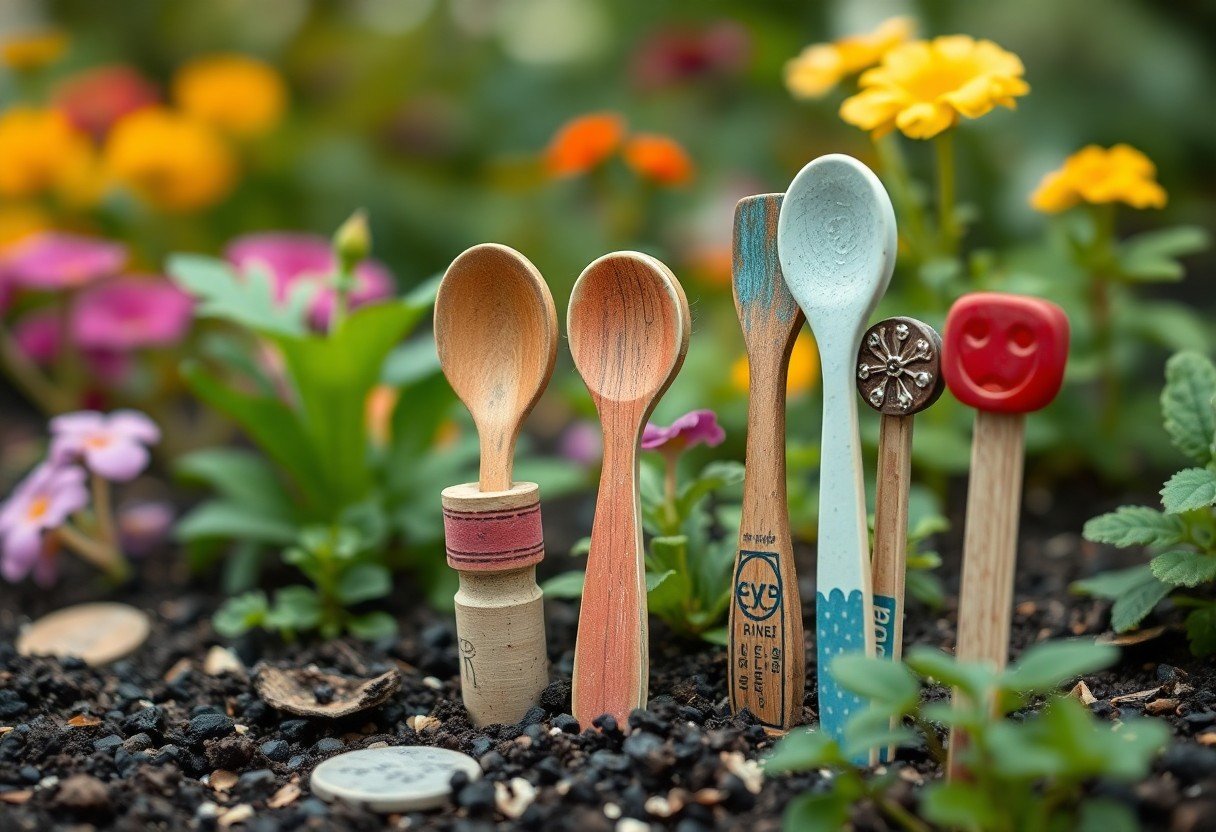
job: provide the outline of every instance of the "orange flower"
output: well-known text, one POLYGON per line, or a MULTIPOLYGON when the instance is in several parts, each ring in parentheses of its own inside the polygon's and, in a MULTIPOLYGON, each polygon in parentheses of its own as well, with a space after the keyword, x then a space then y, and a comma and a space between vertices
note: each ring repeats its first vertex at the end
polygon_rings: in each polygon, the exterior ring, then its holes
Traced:
POLYGON ((392 431, 392 417, 400 397, 400 390, 385 384, 376 385, 369 393, 365 403, 365 422, 369 437, 373 444, 379 448, 385 447, 391 439, 392 431))
POLYGON ((48 230, 52 227, 50 217, 40 208, 32 204, 9 202, 0 206, 0 250, 12 245, 34 234, 48 230))
POLYGON ((70 191, 79 172, 92 167, 94 153, 88 137, 73 127, 64 115, 55 110, 17 106, 0 115, 0 195, 11 197, 27 197, 50 191, 70 191))
POLYGON ((570 120, 555 133, 545 152, 546 167, 552 176, 565 177, 587 173, 607 160, 618 150, 624 137, 626 125, 624 119, 618 114, 605 112, 589 114, 570 120))
POLYGON ((196 120, 160 107, 150 107, 138 111, 120 120, 110 134, 105 149, 105 159, 108 170, 114 177, 157 207, 171 211, 190 211, 208 207, 224 199, 235 185, 236 165, 230 149, 208 126, 196 120))
POLYGON ((36 70, 55 62, 64 54, 68 45, 68 38, 63 32, 53 29, 47 29, 19 34, 6 39, 0 46, 0 63, 14 70, 23 71, 36 70))
POLYGON ((626 163, 640 176, 661 185, 674 186, 686 184, 693 178, 694 168, 692 161, 683 147, 675 140, 667 136, 651 134, 637 134, 629 139, 624 148, 623 152, 626 163))
POLYGON ((1164 207, 1168 196, 1156 179, 1156 167, 1148 157, 1137 149, 1125 144, 1118 144, 1108 149, 1095 145, 1090 145, 1068 157, 1060 168, 1046 175, 1031 197, 1031 205, 1037 210, 1047 213, 1058 213, 1081 203, 1098 204, 1122 202, 1139 209, 1164 207))
POLYGON ((216 54, 196 59, 180 68, 173 79, 174 98, 185 112, 221 130, 237 136, 255 136, 264 134, 278 124, 286 107, 287 93, 285 82, 272 67, 248 56, 237 54, 216 54))
MULTIPOLYGON (((811 335, 804 331, 797 336, 791 354, 787 376, 787 394, 791 399, 807 392, 816 386, 819 375, 819 356, 817 346, 811 335)), ((747 355, 738 358, 731 367, 730 374, 732 387, 740 393, 746 393, 750 388, 750 371, 747 355)))

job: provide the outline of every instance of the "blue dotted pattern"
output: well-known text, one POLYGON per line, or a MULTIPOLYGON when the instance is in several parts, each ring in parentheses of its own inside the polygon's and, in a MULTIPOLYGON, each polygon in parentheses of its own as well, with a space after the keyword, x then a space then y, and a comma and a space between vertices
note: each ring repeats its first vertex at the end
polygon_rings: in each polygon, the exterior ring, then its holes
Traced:
POLYGON ((841 654, 865 651, 864 628, 873 626, 871 619, 864 609, 861 590, 854 590, 846 596, 840 589, 833 589, 828 596, 817 592, 817 643, 819 712, 821 728, 837 741, 843 741, 845 727, 850 717, 866 705, 864 699, 838 686, 829 671, 830 661, 841 654))

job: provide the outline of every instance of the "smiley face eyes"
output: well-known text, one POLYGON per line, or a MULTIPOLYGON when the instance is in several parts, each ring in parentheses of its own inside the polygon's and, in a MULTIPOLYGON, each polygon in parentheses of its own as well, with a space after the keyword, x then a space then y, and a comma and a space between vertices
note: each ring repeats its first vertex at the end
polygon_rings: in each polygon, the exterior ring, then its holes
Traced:
POLYGON ((964 326, 963 334, 966 345, 974 349, 980 349, 987 345, 990 334, 990 328, 986 321, 978 319, 973 319, 964 326))

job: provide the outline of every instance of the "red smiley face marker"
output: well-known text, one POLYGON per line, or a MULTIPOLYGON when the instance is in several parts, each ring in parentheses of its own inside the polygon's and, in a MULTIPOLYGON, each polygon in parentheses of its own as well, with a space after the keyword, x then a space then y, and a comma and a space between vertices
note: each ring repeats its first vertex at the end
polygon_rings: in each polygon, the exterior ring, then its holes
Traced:
POLYGON ((1060 307, 1044 300, 1001 293, 975 293, 963 297, 952 306, 945 327, 942 368, 945 381, 953 395, 964 404, 986 412, 1025 413, 1041 409, 1051 402, 1060 389, 1067 360, 1069 333, 1068 319, 1060 307))

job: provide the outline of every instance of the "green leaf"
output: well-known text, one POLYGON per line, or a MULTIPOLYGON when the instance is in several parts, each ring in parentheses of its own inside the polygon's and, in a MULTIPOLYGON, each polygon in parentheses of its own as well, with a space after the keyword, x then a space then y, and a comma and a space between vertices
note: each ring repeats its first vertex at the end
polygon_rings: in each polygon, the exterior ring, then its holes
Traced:
POLYGON ((653 593, 659 590, 671 579, 677 574, 675 570, 667 570, 661 573, 647 572, 646 579, 647 589, 648 593, 653 593))
POLYGON ((1042 643, 1030 647, 1003 675, 1002 686, 1023 693, 1047 692, 1055 689, 1065 681, 1110 666, 1118 659, 1118 650, 1111 646, 1098 644, 1090 640, 1069 639, 1042 643))
POLYGON ((1177 258, 1203 251, 1209 246, 1209 236, 1205 229, 1193 226, 1180 226, 1141 233, 1124 242, 1119 248, 1118 256, 1120 273, 1131 280, 1151 282, 1181 280, 1185 273, 1184 268, 1177 258))
POLYGON ((1092 596, 1109 599, 1116 599, 1130 592, 1145 582, 1155 580, 1148 565, 1144 565, 1101 573, 1092 577, 1073 582, 1070 586, 1070 591, 1076 594, 1092 596))
POLYGON ((322 605, 315 591, 305 586, 296 585, 282 588, 275 592, 274 601, 266 621, 267 625, 276 629, 292 632, 306 631, 317 628, 322 620, 322 605))
POLYGON ((343 604, 351 605, 386 596, 392 591, 392 580, 388 569, 381 565, 370 563, 355 564, 342 574, 337 584, 336 595, 343 604))
POLYGON ((1202 657, 1216 654, 1216 603, 1210 603, 1188 613, 1186 620, 1186 629, 1191 651, 1194 655, 1202 657))
POLYGON ((205 484, 228 501, 254 508, 265 515, 290 520, 294 517, 294 506, 273 468, 260 456, 250 451, 235 448, 217 447, 192 452, 178 459, 174 464, 175 473, 184 480, 205 484))
POLYGON ((1193 587, 1212 581, 1216 576, 1216 555, 1181 550, 1159 554, 1151 561, 1150 565, 1153 575, 1162 582, 1174 586, 1193 587))
POLYGON ((862 655, 842 655, 832 661, 830 667, 833 678, 844 688, 870 701, 901 713, 914 707, 919 700, 920 685, 916 676, 904 664, 888 659, 869 657, 862 655))
POLYGON ((1186 534, 1186 524, 1177 516, 1163 513, 1153 508, 1141 506, 1123 506, 1112 512, 1092 519, 1084 525, 1083 535, 1087 540, 1122 547, 1138 545, 1165 546, 1178 544, 1186 534))
POLYGON ((925 787, 921 800, 921 812, 926 819, 941 826, 971 829, 990 829, 1001 828, 996 808, 980 786, 970 782, 956 781, 948 783, 935 782, 925 787))
POLYGON ((927 571, 916 569, 909 569, 905 577, 907 595, 923 604, 931 610, 941 609, 945 605, 946 593, 942 581, 938 576, 927 571))
POLYGON ((263 268, 253 268, 241 276, 227 263, 217 259, 191 254, 174 254, 167 259, 167 272, 181 288, 196 298, 195 316, 227 320, 262 334, 299 335, 307 331, 306 311, 317 286, 309 281, 299 281, 290 289, 287 299, 282 301, 276 298, 272 277, 263 268))
POLYGON ((217 633, 226 638, 235 638, 264 624, 268 611, 267 597, 260 591, 252 591, 229 599, 219 608, 213 617, 213 625, 217 633))
POLYGON ((782 828, 785 832, 838 832, 847 828, 850 815, 851 797, 836 790, 818 794, 804 794, 790 801, 783 815, 782 828))
POLYGON ((1111 612, 1111 626, 1117 632, 1126 632, 1138 626, 1143 620, 1171 590, 1170 586, 1161 582, 1149 571, 1149 577, 1131 588, 1116 599, 1111 612))
POLYGON ((726 625, 707 629, 700 634, 702 639, 708 643, 724 647, 729 644, 730 630, 726 625))
POLYGON ((209 538, 255 542, 277 545, 287 545, 295 541, 296 531, 294 524, 278 517, 262 514, 256 507, 224 500, 212 500, 203 503, 192 510, 176 524, 174 535, 178 541, 191 541, 209 538))
POLYGON ((1213 399, 1216 395, 1216 368, 1208 358, 1196 352, 1181 352, 1171 358, 1166 365, 1166 384, 1161 396, 1161 404, 1165 427, 1175 445, 1184 453, 1201 463, 1211 461, 1213 440, 1216 436, 1216 411, 1213 407, 1213 399))
POLYGON ((1082 803, 1079 811, 1078 832, 1139 832, 1141 827, 1134 811, 1125 804, 1106 798, 1091 798, 1082 803))
POLYGON ((677 500, 677 510, 681 518, 685 518, 700 501, 713 492, 742 482, 744 477, 744 465, 738 461, 728 460, 721 460, 708 463, 698 477, 683 487, 677 500))
POLYGON ((382 611, 376 611, 353 617, 347 622, 347 629, 355 636, 367 641, 374 641, 393 636, 397 631, 397 624, 395 619, 387 613, 382 611))
POLYGON ((923 646, 910 648, 905 657, 905 664, 921 676, 932 679, 943 685, 958 688, 974 699, 985 699, 993 688, 996 681, 997 675, 992 668, 984 664, 961 662, 938 650, 923 646))
POLYGON ((581 597, 585 580, 585 573, 580 570, 575 570, 561 573, 546 580, 540 585, 546 597, 572 599, 581 597))
POLYGON ((1206 507, 1216 504, 1216 472, 1206 468, 1188 468, 1178 472, 1167 482, 1161 491, 1163 505, 1168 513, 1175 514, 1206 507))
POLYGON ((843 765, 846 761, 837 742, 825 732, 801 729, 793 731, 778 742, 769 756, 763 760, 764 772, 770 774, 804 771, 824 767, 843 765))

